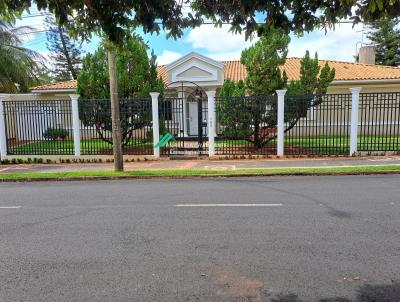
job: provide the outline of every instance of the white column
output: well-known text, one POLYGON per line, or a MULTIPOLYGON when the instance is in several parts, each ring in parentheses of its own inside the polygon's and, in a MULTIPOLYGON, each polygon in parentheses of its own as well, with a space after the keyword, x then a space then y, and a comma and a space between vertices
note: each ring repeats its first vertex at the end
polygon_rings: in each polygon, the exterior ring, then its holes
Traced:
POLYGON ((216 127, 216 123, 215 102, 215 98, 216 92, 215 90, 213 91, 208 91, 206 92, 208 99, 208 141, 209 157, 214 156, 215 154, 215 145, 216 127))
POLYGON ((277 156, 283 156, 284 154, 284 99, 286 91, 286 89, 282 89, 284 90, 277 90, 276 92, 278 97, 277 104, 277 156))
POLYGON ((359 104, 359 95, 362 88, 360 87, 355 87, 350 89, 352 96, 351 119, 350 138, 350 156, 354 155, 357 151, 358 137, 358 126, 359 104))
POLYGON ((72 111, 72 123, 73 133, 74 151, 74 155, 77 157, 81 155, 81 149, 80 144, 81 140, 80 133, 80 123, 79 114, 78 101, 79 95, 75 94, 70 94, 71 103, 72 111))
MULTIPOLYGON (((184 137, 187 137, 188 135, 187 128, 187 118, 186 105, 185 92, 183 91, 178 91, 178 98, 181 99, 182 99, 183 121, 183 125, 180 126, 183 127, 184 133, 184 137)), ((177 118, 179 121, 180 124, 182 122, 180 116, 179 117, 179 112, 177 109, 177 118)))
POLYGON ((159 157, 160 159, 160 148, 155 146, 159 141, 159 118, 158 101, 159 93, 157 92, 151 92, 150 95, 152 99, 152 118, 153 124, 152 122, 153 130, 153 139, 154 157, 158 159, 159 157))
POLYGON ((3 103, 5 98, 5 95, 0 94, 0 158, 4 158, 7 154, 7 145, 6 128, 4 111, 4 107, 3 103))

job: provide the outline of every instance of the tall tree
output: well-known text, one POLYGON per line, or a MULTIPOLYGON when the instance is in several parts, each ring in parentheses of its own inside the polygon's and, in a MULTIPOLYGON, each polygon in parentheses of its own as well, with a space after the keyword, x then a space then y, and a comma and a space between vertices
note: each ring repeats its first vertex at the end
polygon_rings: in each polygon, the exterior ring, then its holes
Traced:
POLYGON ((46 32, 47 42, 47 47, 50 52, 50 56, 54 62, 53 73, 56 81, 64 81, 72 79, 76 80, 79 70, 81 62, 81 54, 80 45, 72 39, 64 26, 60 25, 52 15, 50 15, 45 18, 45 25, 49 32, 46 32))
MULTIPOLYGON (((119 95, 120 95, 119 102, 121 118, 121 135, 122 145, 126 145, 130 143, 132 139, 134 130, 151 125, 151 102, 149 99, 149 93, 153 91, 162 93, 163 87, 163 81, 157 75, 155 62, 156 58, 153 54, 150 60, 147 54, 147 45, 138 37, 134 36, 127 39, 124 45, 118 48, 116 52, 116 65, 118 70, 117 79, 119 95), (136 100, 126 100, 133 97, 136 100)), ((81 97, 79 103, 80 115, 80 119, 84 125, 94 127, 100 138, 109 144, 113 144, 113 141, 109 139, 107 134, 112 130, 111 110, 110 104, 107 100, 110 96, 107 55, 107 51, 104 41, 93 54, 87 54, 83 61, 82 68, 78 76, 78 91, 81 97), (98 99, 96 100, 86 100, 88 99, 98 99)))
POLYGON ((395 66, 400 63, 400 30, 399 26, 400 20, 399 18, 391 19, 385 18, 380 20, 370 23, 370 29, 367 33, 367 38, 375 45, 376 59, 375 57, 376 64, 380 65, 395 66))
POLYGON ((25 10, 35 3, 39 10, 46 10, 54 13, 61 25, 67 25, 71 32, 85 39, 89 39, 93 33, 103 34, 110 42, 109 53, 110 87, 113 112, 113 121, 115 170, 123 170, 120 135, 117 84, 115 78, 115 46, 121 44, 133 28, 142 27, 144 32, 158 32, 162 28, 168 29, 168 36, 177 37, 182 36, 184 28, 197 26, 201 24, 204 18, 210 19, 217 24, 224 22, 231 23, 233 31, 245 30, 247 34, 251 33, 257 30, 261 31, 271 25, 288 31, 309 31, 318 26, 331 26, 341 19, 352 18, 356 23, 363 19, 367 21, 376 20, 383 16, 398 17, 400 13, 400 1, 373 0, 351 1, 341 1, 332 6, 332 1, 326 0, 302 1, 303 0, 274 1, 257 0, 238 4, 229 0, 200 0, 186 1, 166 0, 154 1, 120 0, 99 1, 87 0, 73 0, 65 2, 61 6, 59 0, 2 0, 0 4, 0 15, 11 20, 16 18, 25 10), (265 26, 261 28, 257 25, 256 15, 265 15, 265 26), (193 12, 184 15, 183 3, 190 3, 193 12))
POLYGON ((285 105, 285 133, 293 128, 301 118, 306 116, 311 107, 319 105, 323 100, 323 95, 334 78, 336 72, 326 64, 321 68, 317 55, 312 59, 308 51, 300 62, 300 80, 288 82, 283 69, 286 58, 288 43, 288 38, 278 30, 270 31, 268 35, 261 39, 252 47, 242 52, 242 61, 248 73, 246 80, 246 91, 242 91, 240 83, 225 82, 221 90, 220 98, 217 104, 218 122, 222 127, 224 136, 229 139, 243 139, 253 143, 256 148, 261 148, 276 138, 274 129, 277 124, 277 101, 274 95, 276 90, 286 88, 288 89, 285 105))
MULTIPOLYGON (((156 65, 156 56, 153 55, 149 58, 147 54, 148 46, 137 36, 132 36, 126 40, 124 45, 120 47, 116 50, 116 64, 118 71, 117 78, 119 95, 123 98, 134 97, 148 97, 151 91, 156 91, 161 93, 164 85, 161 78, 157 76, 156 65)), ((106 43, 102 42, 93 54, 88 53, 83 59, 82 68, 78 74, 77 88, 78 92, 83 99, 105 99, 110 97, 108 67, 106 43)))
POLYGON ((8 23, 0 20, 0 92, 6 93, 27 92, 31 86, 33 86, 39 83, 38 75, 40 67, 40 62, 43 58, 38 53, 26 48, 22 47, 20 37, 33 30, 29 27, 13 27, 8 23))
POLYGON ((288 46, 290 42, 290 37, 281 29, 270 28, 267 32, 262 35, 259 40, 252 46, 244 50, 241 55, 241 62, 245 67, 247 72, 247 76, 245 80, 246 88, 249 94, 258 96, 274 94, 277 89, 282 89, 287 84, 287 76, 284 70, 281 72, 281 66, 285 63, 288 51, 288 46))

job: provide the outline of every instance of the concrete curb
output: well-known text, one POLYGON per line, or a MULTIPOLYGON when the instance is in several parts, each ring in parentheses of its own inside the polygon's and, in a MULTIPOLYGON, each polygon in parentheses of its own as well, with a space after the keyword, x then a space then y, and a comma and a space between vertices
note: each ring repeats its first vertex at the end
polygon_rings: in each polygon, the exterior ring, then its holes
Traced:
POLYGON ((227 178, 250 177, 275 177, 282 176, 280 177, 295 176, 333 176, 356 175, 395 175, 400 174, 400 170, 389 171, 375 171, 353 172, 316 172, 318 173, 309 172, 276 173, 266 173, 254 174, 250 173, 232 174, 210 174, 188 175, 171 175, 167 176, 163 175, 146 175, 138 176, 134 175, 120 176, 97 176, 65 177, 50 177, 36 178, 14 179, 2 179, 0 176, 0 183, 36 182, 63 181, 85 181, 108 180, 132 180, 155 179, 195 179, 218 178, 227 178))

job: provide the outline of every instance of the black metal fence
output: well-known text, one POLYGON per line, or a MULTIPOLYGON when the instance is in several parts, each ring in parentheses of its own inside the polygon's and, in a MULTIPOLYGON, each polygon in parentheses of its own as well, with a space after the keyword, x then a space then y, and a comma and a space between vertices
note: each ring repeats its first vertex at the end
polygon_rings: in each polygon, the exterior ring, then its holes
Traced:
MULTIPOLYGON (((302 95, 298 96, 286 95, 284 117, 285 122, 284 129, 285 134, 284 149, 284 155, 348 155, 350 151, 350 137, 352 98, 352 94, 328 94, 326 95, 302 95)), ((217 130, 216 155, 267 154, 276 154, 277 116, 276 96, 263 97, 220 97, 216 99, 217 130)), ((400 152, 400 93, 395 92, 391 93, 370 93, 360 94, 358 128, 358 151, 364 152, 383 151, 391 151, 400 152)))
POLYGON ((349 155, 351 108, 352 98, 351 94, 328 94, 326 95, 316 95, 286 96, 285 101, 285 155, 349 155))
MULTIPOLYGON (((8 154, 13 155, 74 155, 71 100, 50 100, 48 101, 16 101, 4 102, 4 107, 8 154)), ((112 155, 112 131, 110 99, 98 100, 89 100, 79 99, 79 115, 81 122, 81 155, 112 155)), ((120 109, 123 144, 123 152, 127 155, 144 155, 153 154, 151 98, 130 98, 120 100, 120 109)))
POLYGON ((264 96, 258 97, 251 96, 247 97, 217 97, 216 100, 216 132, 215 155, 241 155, 252 154, 271 155, 276 154, 276 131, 277 109, 277 96, 264 96))
POLYGON ((74 148, 72 138, 71 102, 67 100, 48 100, 44 101, 32 100, 24 101, 8 101, 4 102, 4 109, 8 154, 13 155, 69 155, 74 154, 74 148))
POLYGON ((400 151, 400 92, 397 93, 366 93, 360 94, 359 107, 358 144, 358 151, 400 151))
POLYGON ((166 155, 176 155, 193 153, 196 154, 206 154, 208 151, 208 129, 207 125, 208 115, 208 109, 207 98, 195 98, 184 100, 183 98, 173 97, 165 97, 159 100, 159 113, 160 135, 164 135, 168 132, 174 137, 175 141, 169 142, 167 146, 161 148, 161 154, 166 155))
MULTIPOLYGON (((352 98, 351 94, 328 94, 323 96, 313 95, 294 96, 286 95, 285 100, 285 130, 284 153, 288 155, 348 155, 350 151, 350 135, 352 98)), ((74 155, 71 100, 24 100, 24 101, 3 101, 8 155, 74 155)), ((247 155, 251 154, 276 155, 277 117, 277 96, 256 97, 216 97, 216 136, 215 147, 216 155, 247 155)), ((400 152, 400 91, 391 93, 360 93, 358 127, 358 150, 363 152, 388 151, 400 152)), ((208 150, 208 111, 206 98, 189 101, 179 98, 165 98, 159 100, 160 135, 170 132, 177 140, 161 150, 163 154, 186 153, 191 151, 206 154, 208 150)), ((141 155, 153 154, 152 111, 151 98, 130 98, 120 100, 121 120, 124 154, 141 155)), ((79 99, 79 115, 81 122, 81 153, 85 155, 95 155, 112 154, 112 130, 110 103, 109 99, 97 100, 89 100, 79 99)))
MULTIPOLYGON (((120 100, 120 113, 123 153, 127 155, 140 155, 153 154, 152 121, 152 110, 150 98, 124 98, 120 100)), ((88 155, 109 155, 113 153, 112 146, 112 131, 111 104, 109 99, 79 99, 79 115, 81 123, 81 153, 88 155)))

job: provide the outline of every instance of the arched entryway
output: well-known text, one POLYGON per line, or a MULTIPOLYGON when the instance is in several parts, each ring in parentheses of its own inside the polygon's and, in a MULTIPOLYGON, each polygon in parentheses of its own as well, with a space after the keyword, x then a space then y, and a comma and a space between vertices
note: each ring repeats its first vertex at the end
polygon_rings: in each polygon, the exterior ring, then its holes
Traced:
POLYGON ((208 151, 208 146, 207 139, 208 129, 207 125, 208 115, 207 96, 205 90, 194 82, 184 81, 170 83, 165 89, 164 94, 159 107, 160 115, 160 132, 168 132, 172 134, 176 141, 169 144, 161 153, 165 155, 205 155, 208 151))

